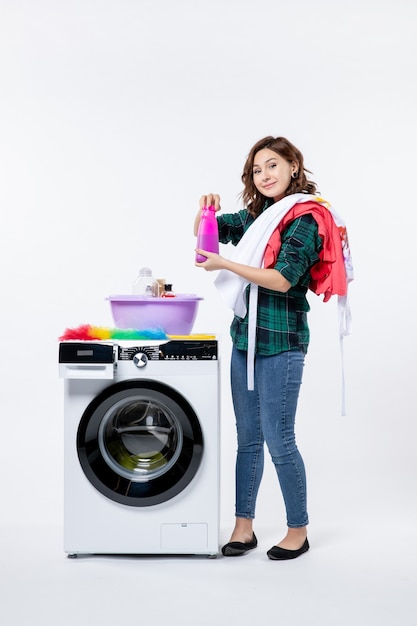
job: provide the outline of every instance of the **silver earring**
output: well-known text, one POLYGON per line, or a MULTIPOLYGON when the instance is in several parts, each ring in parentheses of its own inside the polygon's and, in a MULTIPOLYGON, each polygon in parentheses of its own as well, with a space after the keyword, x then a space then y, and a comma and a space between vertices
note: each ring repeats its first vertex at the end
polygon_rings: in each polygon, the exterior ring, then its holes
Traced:
POLYGON ((298 175, 298 172, 294 171, 293 173, 292 171, 291 177, 294 179, 296 179, 298 175))

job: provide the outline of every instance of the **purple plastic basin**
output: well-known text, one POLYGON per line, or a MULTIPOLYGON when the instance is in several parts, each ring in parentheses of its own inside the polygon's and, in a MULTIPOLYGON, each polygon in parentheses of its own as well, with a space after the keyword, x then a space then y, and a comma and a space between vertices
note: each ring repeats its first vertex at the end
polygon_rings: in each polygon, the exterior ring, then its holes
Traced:
POLYGON ((114 322, 117 328, 125 329, 129 328, 143 330, 162 329, 166 334, 179 335, 187 335, 191 333, 198 310, 199 301, 204 299, 193 294, 177 294, 175 298, 171 298, 131 295, 113 295, 108 297, 114 322))

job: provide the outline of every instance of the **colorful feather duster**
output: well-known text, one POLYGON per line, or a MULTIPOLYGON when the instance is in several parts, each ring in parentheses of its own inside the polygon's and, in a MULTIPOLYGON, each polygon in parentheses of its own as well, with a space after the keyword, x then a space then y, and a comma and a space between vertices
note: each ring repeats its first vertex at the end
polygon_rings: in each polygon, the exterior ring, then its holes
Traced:
POLYGON ((144 330, 111 328, 95 326, 87 324, 81 325, 76 328, 67 328, 59 338, 60 341, 71 340, 87 341, 98 340, 164 340, 168 338, 164 331, 160 329, 150 329, 144 330))

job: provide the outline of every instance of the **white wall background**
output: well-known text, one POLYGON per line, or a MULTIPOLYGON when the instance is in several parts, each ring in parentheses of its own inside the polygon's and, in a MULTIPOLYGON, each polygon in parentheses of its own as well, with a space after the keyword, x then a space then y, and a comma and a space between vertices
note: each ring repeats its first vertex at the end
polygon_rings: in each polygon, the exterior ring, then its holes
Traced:
MULTIPOLYGON (((313 295, 310 319, 312 339, 299 408, 298 432, 309 475, 311 524, 334 527, 343 522, 347 511, 357 511, 357 523, 376 523, 381 516, 393 515, 393 521, 416 519, 416 410, 414 405, 416 329, 413 301, 416 278, 414 258, 415 202, 412 193, 415 171, 417 45, 413 2, 409 0, 316 0, 209 0, 0 0, 0 130, 1 406, 0 469, 3 497, 3 522, 62 523, 62 381, 58 379, 57 339, 66 327, 85 323, 113 325, 106 297, 112 293, 129 293, 139 268, 149 264, 155 275, 169 278, 178 292, 194 292, 204 296, 194 330, 223 336, 222 453, 222 524, 232 525, 235 433, 228 386, 229 324, 231 317, 212 285, 214 276, 194 267, 192 223, 201 193, 220 192, 225 210, 238 210, 241 168, 252 143, 267 134, 283 134, 300 147, 322 193, 347 220, 356 274, 350 293, 355 332, 345 342, 348 416, 340 416, 340 363, 335 302, 324 304, 313 295)), ((269 526, 285 521, 273 470, 268 467, 260 496, 259 519, 269 526)))

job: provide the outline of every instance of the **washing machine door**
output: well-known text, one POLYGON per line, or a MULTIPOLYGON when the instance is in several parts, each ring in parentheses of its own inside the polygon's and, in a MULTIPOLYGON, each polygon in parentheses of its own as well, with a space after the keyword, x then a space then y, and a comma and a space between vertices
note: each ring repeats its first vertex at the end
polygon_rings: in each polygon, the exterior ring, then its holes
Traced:
POLYGON ((80 464, 86 476, 95 488, 107 497, 125 505, 142 507, 154 505, 167 501, 181 492, 194 477, 200 464, 203 452, 203 436, 197 415, 183 396, 174 389, 159 381, 130 379, 112 385, 96 396, 86 409, 80 421, 77 436, 77 448, 80 464))

